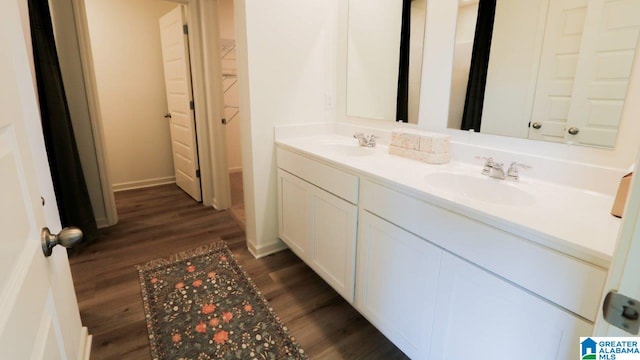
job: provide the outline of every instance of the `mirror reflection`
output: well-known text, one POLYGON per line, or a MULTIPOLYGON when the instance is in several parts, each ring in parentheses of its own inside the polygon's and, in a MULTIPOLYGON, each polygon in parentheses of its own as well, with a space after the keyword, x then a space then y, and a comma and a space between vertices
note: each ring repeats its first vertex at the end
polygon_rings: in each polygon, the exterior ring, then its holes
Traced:
POLYGON ((608 148, 614 147, 640 30, 640 1, 634 0, 460 0, 459 5, 450 109, 448 127, 457 129, 479 131, 484 133, 608 148))
POLYGON ((418 113, 424 34, 426 14, 426 0, 349 0, 348 11, 347 87, 346 102, 346 111, 348 116, 417 123, 418 113))

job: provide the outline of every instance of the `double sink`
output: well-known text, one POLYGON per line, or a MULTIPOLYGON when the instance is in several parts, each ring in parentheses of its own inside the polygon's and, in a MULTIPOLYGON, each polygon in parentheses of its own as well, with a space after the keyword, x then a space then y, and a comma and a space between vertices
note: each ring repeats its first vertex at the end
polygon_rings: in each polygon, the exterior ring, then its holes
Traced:
MULTIPOLYGON (((466 167, 460 166, 454 166, 455 170, 450 170, 445 166, 433 165, 440 169, 422 176, 426 186, 438 192, 445 193, 454 198, 464 198, 475 201, 508 206, 530 206, 536 204, 536 198, 529 184, 525 182, 515 182, 495 179, 480 174, 478 168, 470 166, 466 167)), ((367 147, 359 146, 356 140, 347 138, 341 139, 334 138, 330 139, 319 139, 314 145, 320 152, 332 154, 339 157, 351 158, 379 156, 385 156, 388 147, 382 145, 375 147, 367 147)))

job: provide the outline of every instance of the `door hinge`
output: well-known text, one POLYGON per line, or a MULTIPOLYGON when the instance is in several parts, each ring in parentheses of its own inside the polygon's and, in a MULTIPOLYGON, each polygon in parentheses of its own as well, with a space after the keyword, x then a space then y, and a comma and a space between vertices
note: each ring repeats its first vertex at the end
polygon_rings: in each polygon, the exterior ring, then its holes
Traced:
POLYGON ((188 35, 189 31, 188 33, 188 26, 189 25, 185 24, 183 26, 183 34, 188 35))
POLYGON ((190 109, 193 110, 195 109, 194 101, 192 99, 189 104, 190 109))
POLYGON ((201 172, 198 168, 198 170, 196 170, 196 177, 199 178, 201 177, 201 172))

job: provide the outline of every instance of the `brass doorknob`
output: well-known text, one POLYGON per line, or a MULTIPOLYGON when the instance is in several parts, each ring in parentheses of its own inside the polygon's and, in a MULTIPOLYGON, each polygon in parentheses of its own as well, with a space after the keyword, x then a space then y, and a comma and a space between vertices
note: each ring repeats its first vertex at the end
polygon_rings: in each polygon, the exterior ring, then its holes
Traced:
POLYGON ((543 125, 539 122, 534 122, 533 124, 532 122, 532 127, 535 129, 540 129, 542 126, 543 125))
POLYGON ((571 127, 568 129, 568 133, 571 135, 575 135, 579 133, 579 128, 575 127, 571 127))
POLYGON ((43 252, 45 257, 49 257, 52 253, 52 248, 59 244, 66 248, 70 248, 82 240, 83 236, 82 232, 79 228, 75 227, 67 227, 63 229, 57 234, 51 234, 49 228, 44 227, 41 232, 41 244, 43 252))

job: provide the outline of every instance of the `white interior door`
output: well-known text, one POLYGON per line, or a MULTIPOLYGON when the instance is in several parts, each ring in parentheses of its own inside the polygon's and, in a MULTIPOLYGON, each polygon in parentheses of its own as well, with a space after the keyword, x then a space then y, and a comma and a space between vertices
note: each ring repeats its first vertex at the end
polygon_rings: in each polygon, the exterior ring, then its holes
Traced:
POLYGON ((587 0, 571 0, 569 1, 550 1, 538 76, 529 132, 529 139, 543 140, 557 142, 564 142, 565 129, 568 119, 575 79, 587 8, 587 0))
POLYGON ((634 58, 640 27, 640 0, 590 0, 588 6, 576 74, 567 128, 574 127, 580 131, 576 134, 565 133, 565 140, 569 142, 614 148, 634 58))
MULTIPOLYGON (((612 290, 629 297, 636 299, 636 303, 640 302, 640 177, 638 171, 640 164, 640 152, 635 165, 636 171, 632 179, 626 206, 623 216, 623 220, 617 245, 610 267, 607 283, 604 288, 602 299, 612 290)), ((603 319, 603 312, 601 308, 595 323, 594 336, 632 336, 632 335, 619 328, 612 326, 603 319)), ((640 334, 634 334, 633 336, 639 336, 640 334)))
POLYGON ((58 214, 53 219, 46 209, 55 208, 55 200, 43 142, 33 77, 31 70, 29 27, 25 0, 11 0, 3 3, 3 9, 0 13, 0 58, 0 107, 2 111, 0 118, 0 227, 3 232, 0 241, 0 359, 73 359, 88 358, 87 349, 91 342, 82 342, 82 327, 65 249, 55 249, 52 257, 44 258, 40 243, 40 231, 45 225, 56 231, 60 228, 58 214), (47 198, 47 205, 43 206, 41 196, 47 198))
POLYGON ((183 6, 179 6, 159 19, 164 70, 166 95, 169 115, 174 167, 177 185, 197 201, 202 201, 195 122, 195 112, 193 108, 193 100, 188 47, 188 38, 184 30, 183 6))

